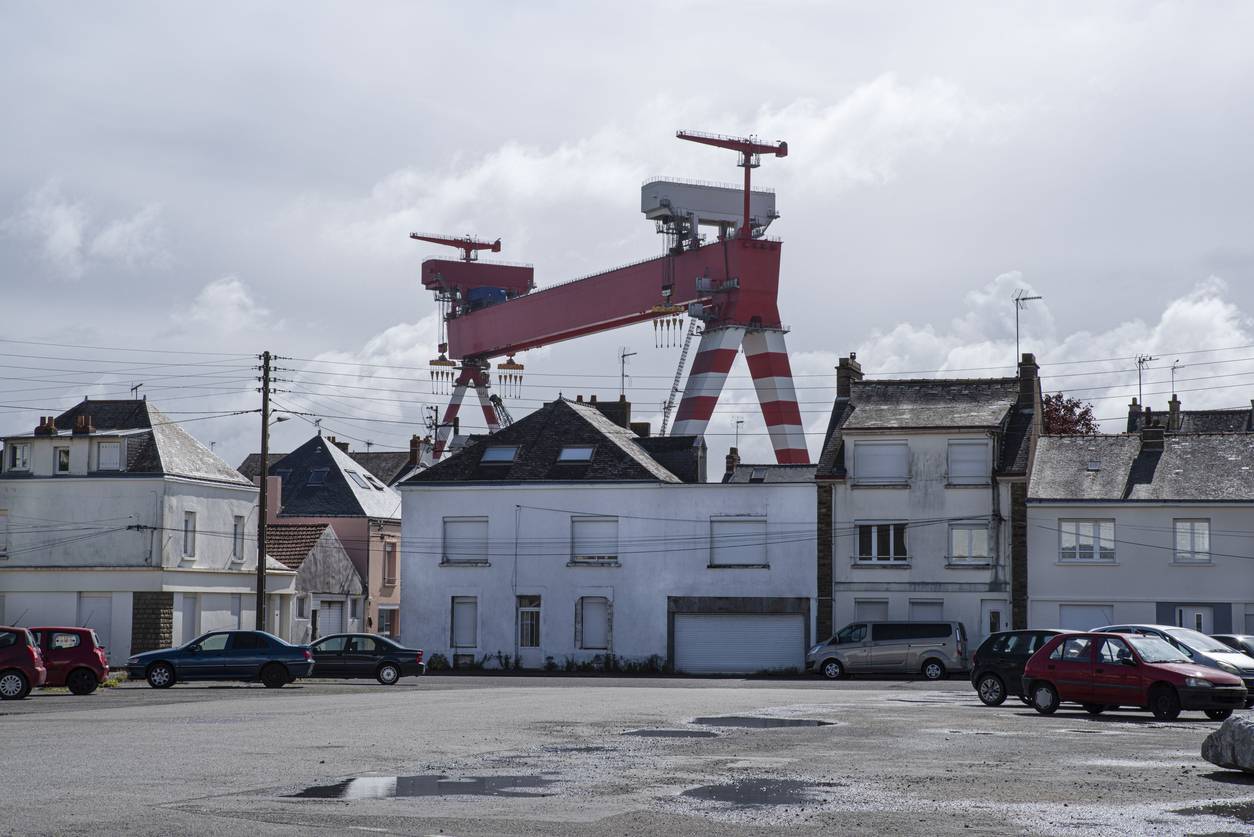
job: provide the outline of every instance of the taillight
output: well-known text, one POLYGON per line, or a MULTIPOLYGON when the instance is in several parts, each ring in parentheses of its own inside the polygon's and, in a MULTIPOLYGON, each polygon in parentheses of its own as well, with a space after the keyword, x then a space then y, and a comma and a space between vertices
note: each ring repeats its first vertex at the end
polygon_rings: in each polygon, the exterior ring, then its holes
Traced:
POLYGON ((42 656, 38 646, 28 645, 27 647, 33 663, 38 664, 42 663, 42 656))
POLYGON ((416 656, 416 662, 420 664, 423 662, 423 651, 418 649, 416 656))
POLYGON ((314 658, 310 649, 307 648, 303 650, 305 661, 310 661, 314 658))

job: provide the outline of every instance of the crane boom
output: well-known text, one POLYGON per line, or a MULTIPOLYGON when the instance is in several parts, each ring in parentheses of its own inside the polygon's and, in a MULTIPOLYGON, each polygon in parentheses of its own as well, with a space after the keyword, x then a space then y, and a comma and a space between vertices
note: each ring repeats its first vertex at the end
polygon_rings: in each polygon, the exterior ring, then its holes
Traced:
POLYGON ((463 251, 463 261, 474 261, 477 257, 477 251, 484 250, 494 252, 501 252, 501 241, 499 237, 494 242, 488 242, 470 235, 460 236, 431 233, 414 232, 409 235, 411 239, 455 247, 463 251))

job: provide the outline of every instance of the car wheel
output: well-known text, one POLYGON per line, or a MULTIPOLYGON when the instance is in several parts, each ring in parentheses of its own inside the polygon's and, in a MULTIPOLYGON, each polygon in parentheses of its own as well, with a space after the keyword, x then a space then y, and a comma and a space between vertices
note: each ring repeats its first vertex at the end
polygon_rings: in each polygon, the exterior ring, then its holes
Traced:
POLYGON ((1176 719, 1181 711, 1181 704, 1176 690, 1170 686, 1159 686, 1152 690, 1149 696, 1150 710, 1156 719, 1168 721, 1176 719))
POLYGON ((1106 710, 1106 705, 1091 703, 1086 703, 1081 706, 1089 715, 1099 715, 1106 710))
POLYGON ((80 668, 71 672, 66 681, 66 685, 71 693, 75 695, 87 695, 92 693, 98 688, 98 681, 96 676, 91 670, 80 668))
POLYGON ((1022 695, 1018 697, 1019 701, 1025 705, 1030 707, 1034 705, 1031 697, 1022 695))
POLYGON ((1039 713, 1045 715, 1051 715, 1058 709, 1060 701, 1057 691, 1052 685, 1046 682, 1034 684, 1031 691, 1033 708, 1039 713))
POLYGON ((282 687, 291 681, 287 670, 283 665, 276 663, 270 663, 263 668, 260 674, 260 679, 266 688, 276 689, 282 687))
POLYGON ((1232 715, 1233 709, 1207 709, 1203 711, 1207 717, 1212 720, 1221 721, 1225 720, 1232 715))
POLYGON ((822 674, 826 679, 833 680, 838 680, 844 678, 846 674, 843 664, 839 661, 834 659, 829 659, 824 662, 821 667, 822 674))
POLYGON ((0 673, 0 699, 7 700, 19 700, 24 698, 29 694, 31 687, 29 681, 21 671, 15 670, 11 670, 0 673))
POLYGON ((977 681, 977 694, 982 703, 988 706, 998 706, 1005 702, 1006 696, 1006 690, 1001 678, 994 674, 985 674, 977 681))
POLYGON ((163 662, 158 662, 149 667, 146 674, 147 681, 152 688, 161 689, 171 687, 176 681, 176 677, 174 669, 169 663, 163 662))
POLYGON ((377 680, 383 685, 395 685, 401 676, 401 672, 395 664, 389 663, 385 663, 379 667, 376 674, 377 680))
POLYGON ((936 681, 945 679, 947 675, 947 671, 944 665, 941 661, 934 659, 930 659, 924 662, 921 670, 923 675, 927 680, 936 681))

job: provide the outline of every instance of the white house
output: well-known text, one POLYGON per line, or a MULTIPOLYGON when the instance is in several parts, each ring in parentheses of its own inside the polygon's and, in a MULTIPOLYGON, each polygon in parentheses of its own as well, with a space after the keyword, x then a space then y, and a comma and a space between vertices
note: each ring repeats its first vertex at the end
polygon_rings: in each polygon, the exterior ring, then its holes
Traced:
MULTIPOLYGON (((84 401, 61 416, 44 418, 34 432, 6 437, 0 474, 0 624, 86 626, 95 629, 115 665, 134 653, 184 641, 206 630, 254 625, 258 488, 144 400, 84 401)), ((279 635, 288 635, 295 573, 274 561, 268 565, 269 623, 279 635)))
POLYGON ((632 432, 622 401, 599 405, 559 400, 402 483, 403 511, 402 553, 406 583, 402 590, 401 629, 406 643, 445 655, 456 664, 519 665, 526 668, 561 667, 608 659, 690 672, 741 672, 802 667, 812 637, 816 598, 813 567, 813 468, 762 468, 759 477, 742 467, 743 480, 703 483, 704 447, 699 437, 646 437, 632 432))
POLYGON ((1254 439, 1251 433, 1165 433, 1161 426, 1148 425, 1136 433, 1088 436, 1047 436, 1040 438, 1028 498, 1028 532, 1031 624, 1035 626, 1089 629, 1113 623, 1137 622, 1182 625, 1209 633, 1254 633, 1254 439))
POLYGON ((977 379, 864 379, 855 355, 839 360, 838 392, 817 471, 819 531, 816 585, 832 603, 821 611, 820 637, 854 620, 944 619, 963 622, 973 643, 992 632, 1026 624, 1026 544, 1024 540, 1026 481, 1040 421, 1040 388, 1034 356, 1024 354, 1017 377, 977 379))

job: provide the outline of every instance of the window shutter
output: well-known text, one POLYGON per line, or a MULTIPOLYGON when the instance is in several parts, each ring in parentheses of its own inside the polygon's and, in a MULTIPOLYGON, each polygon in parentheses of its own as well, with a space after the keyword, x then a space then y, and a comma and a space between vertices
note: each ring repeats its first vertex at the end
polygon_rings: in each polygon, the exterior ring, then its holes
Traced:
POLYGON ((986 442, 950 442, 948 446, 949 472, 948 483, 953 484, 987 484, 991 477, 990 448, 986 442))
POLYGON ((618 519, 614 517, 607 518, 576 517, 572 519, 572 558, 596 558, 609 559, 616 558, 618 554, 618 519))
POLYGON ((583 597, 581 601, 582 617, 582 649, 601 650, 608 648, 609 616, 608 600, 603 597, 583 597))
POLYGON ((767 565, 767 551, 766 542, 767 528, 765 519, 712 519, 711 524, 711 565, 719 566, 736 565, 767 565))
POLYGON ((854 453, 855 479, 860 482, 879 483, 903 483, 908 481, 908 445, 904 442, 883 443, 879 442, 855 442, 854 453))
POLYGON ((452 647, 475 647, 477 643, 477 599, 473 597, 453 597, 452 631, 452 647))
POLYGON ((119 470, 121 466, 120 455, 120 442, 102 442, 98 443, 98 455, 97 470, 119 470))
POLYGON ((487 561, 489 556, 488 547, 488 522, 486 518, 447 518, 443 521, 444 529, 444 539, 443 560, 447 562, 468 561, 487 561))

